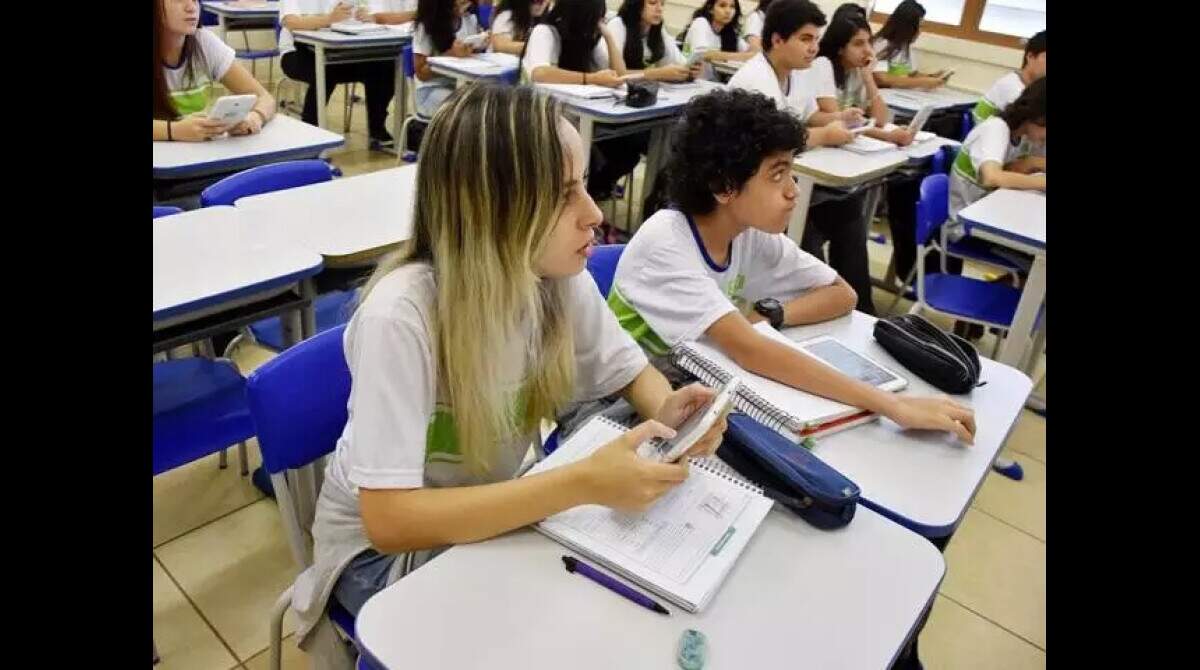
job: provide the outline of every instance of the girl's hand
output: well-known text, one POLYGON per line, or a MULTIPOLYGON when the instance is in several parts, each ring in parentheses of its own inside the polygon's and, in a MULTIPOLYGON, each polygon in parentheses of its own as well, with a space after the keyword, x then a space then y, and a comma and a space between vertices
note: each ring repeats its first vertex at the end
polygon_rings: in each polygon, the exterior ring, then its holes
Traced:
POLYGON ((937 77, 927 76, 915 78, 920 82, 919 86, 923 88, 932 89, 940 87, 945 84, 945 80, 937 77))
POLYGON ((953 433, 968 445, 972 444, 976 428, 973 410, 945 398, 918 398, 901 396, 895 398, 897 402, 893 409, 885 414, 904 429, 942 430, 953 433))
POLYGON ((841 120, 847 127, 853 127, 861 125, 865 116, 863 110, 856 107, 848 107, 838 113, 837 118, 841 120))
POLYGON ((263 124, 262 119, 259 114, 253 112, 247 115, 245 119, 228 130, 231 136, 251 135, 256 134, 261 131, 263 124))
POLYGON ((901 127, 893 130, 888 133, 888 140, 900 146, 907 146, 913 142, 915 135, 908 127, 901 127))
POLYGON ((589 456, 576 464, 587 491, 587 499, 593 503, 625 511, 643 511, 667 492, 687 478, 688 468, 686 460, 676 464, 659 463, 638 456, 637 449, 640 444, 655 437, 670 439, 676 432, 656 421, 651 420, 642 423, 615 440, 599 448, 589 456))
POLYGON ((177 141, 189 141, 194 142, 205 141, 222 134, 226 131, 226 127, 223 123, 200 116, 193 116, 171 123, 171 137, 177 141))
POLYGON ((686 81, 692 76, 691 71, 686 66, 680 65, 667 65, 653 69, 653 79, 660 81, 673 82, 681 82, 686 81))
POLYGON ((352 6, 345 2, 340 2, 329 12, 328 17, 330 24, 338 23, 349 19, 352 15, 352 6))
POLYGON ((456 39, 449 50, 449 54, 452 56, 463 58, 471 56, 474 50, 468 45, 459 40, 456 39))
POLYGON ((616 74, 615 70, 607 69, 587 74, 587 83, 613 88, 619 87, 623 82, 622 78, 616 74))
MULTIPOLYGON (((659 410, 657 420, 661 423, 673 429, 678 428, 694 413, 703 407, 715 394, 714 390, 697 383, 693 383, 677 390, 667 396, 659 410)), ((713 455, 721 443, 726 427, 727 411, 702 438, 690 447, 683 457, 704 457, 713 455)))
POLYGON ((354 16, 358 21, 365 22, 375 22, 375 19, 368 9, 365 5, 360 5, 355 11, 354 16))

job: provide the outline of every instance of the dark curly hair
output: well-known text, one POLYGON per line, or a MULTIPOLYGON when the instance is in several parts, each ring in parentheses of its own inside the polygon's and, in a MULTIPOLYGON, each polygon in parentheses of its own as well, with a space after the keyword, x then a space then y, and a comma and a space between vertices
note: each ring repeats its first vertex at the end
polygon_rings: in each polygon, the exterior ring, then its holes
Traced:
POLYGON ((779 110, 771 99, 759 93, 736 89, 719 89, 692 100, 672 130, 667 178, 670 198, 681 211, 690 214, 706 214, 712 212, 717 204, 714 194, 741 189, 756 172, 767 155, 782 151, 797 153, 803 150, 807 137, 803 123, 787 111, 779 110))
POLYGON ((1027 122, 1032 122, 1041 126, 1046 126, 1046 77, 1042 77, 1026 87, 1019 97, 998 114, 1006 123, 1010 129, 1014 131, 1027 122))

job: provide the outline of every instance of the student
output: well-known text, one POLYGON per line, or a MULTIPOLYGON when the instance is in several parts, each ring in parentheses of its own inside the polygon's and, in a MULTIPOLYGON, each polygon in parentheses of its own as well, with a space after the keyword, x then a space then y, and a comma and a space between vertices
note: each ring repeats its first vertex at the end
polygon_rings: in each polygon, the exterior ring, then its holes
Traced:
POLYGON ((481 33, 476 15, 467 11, 471 4, 470 0, 420 0, 412 43, 416 84, 414 95, 415 109, 420 116, 431 117, 455 89, 456 84, 453 78, 434 74, 428 62, 428 57, 442 55, 466 57, 478 51, 487 50, 487 42, 477 46, 471 46, 463 42, 464 39, 481 33))
POLYGON ((761 34, 766 13, 772 1, 773 0, 760 0, 755 11, 749 15, 743 32, 743 36, 751 50, 756 52, 762 50, 761 34))
POLYGON ((902 0, 880 30, 872 46, 877 59, 874 74, 876 84, 881 87, 930 89, 942 86, 945 82, 945 72, 941 71, 931 74, 923 74, 919 72, 912 45, 919 35, 921 21, 925 14, 925 8, 914 0, 902 0))
POLYGON ((1016 71, 1007 73, 994 83, 973 109, 972 113, 976 126, 1014 102, 1024 89, 1034 81, 1046 76, 1046 31, 1042 30, 1029 39, 1025 47, 1022 68, 1016 71))
MULTIPOLYGON (((855 108, 839 111, 819 111, 815 95, 822 87, 808 72, 818 49, 818 35, 826 20, 820 9, 808 0, 775 0, 768 11, 763 32, 764 51, 753 58, 730 79, 729 87, 757 91, 775 100, 777 106, 792 112, 809 126, 807 146, 837 146, 851 141, 854 136, 845 128, 845 122, 859 122, 863 112, 855 108)), ((873 315, 875 311, 871 291, 865 210, 866 192, 826 201, 809 207, 808 220, 802 240, 802 249, 820 257, 825 241, 829 241, 829 262, 846 279, 857 294, 859 311, 873 315)))
POLYGON ((703 67, 698 63, 690 70, 674 39, 663 31, 663 0, 624 0, 615 16, 607 24, 617 47, 622 53, 628 76, 640 74, 647 79, 670 82, 683 82, 699 76, 703 67))
POLYGON ((817 53, 820 28, 825 25, 825 16, 816 5, 806 0, 774 0, 765 20, 762 38, 763 51, 753 55, 728 82, 729 87, 759 92, 774 100, 780 109, 788 109, 809 126, 808 146, 837 146, 852 141, 853 135, 846 129, 843 119, 856 119, 854 113, 829 113, 819 111, 814 84, 806 74, 817 53))
MULTIPOLYGON (((950 176, 949 195, 949 211, 952 221, 956 221, 959 212, 997 188, 1045 191, 1046 187, 1046 157, 1034 155, 1034 151, 1046 143, 1046 76, 1029 84, 1014 102, 972 129, 965 139, 954 161, 950 176)), ((961 239, 964 234, 961 224, 953 223, 946 229, 949 239, 961 239)))
POLYGON ((198 0, 153 0, 154 23, 153 141, 202 141, 212 139, 227 131, 232 135, 257 134, 275 115, 275 101, 262 85, 242 66, 235 62, 235 51, 209 30, 198 28, 200 12, 198 0), (256 104, 244 120, 230 128, 219 122, 208 120, 203 114, 213 101, 212 90, 217 80, 233 95, 252 94, 257 96, 256 104))
POLYGON ((779 109, 764 95, 738 90, 718 90, 693 99, 672 131, 668 186, 675 208, 657 211, 638 230, 620 257, 608 301, 619 322, 661 366, 671 346, 704 336, 745 370, 803 390, 877 412, 906 428, 950 431, 969 444, 975 431, 973 412, 947 399, 918 398, 885 392, 856 380, 758 332, 751 324, 768 319, 777 328, 825 321, 847 314, 855 304, 854 291, 828 266, 798 248, 784 233, 795 205, 796 186, 791 174, 793 157, 804 147, 805 128, 793 115, 779 109))
POLYGON ((859 13, 845 12, 831 22, 820 41, 818 56, 813 63, 814 81, 823 82, 816 94, 819 111, 833 113, 849 111, 857 116, 868 115, 875 127, 863 132, 867 136, 905 146, 911 144, 914 135, 906 126, 887 131, 881 129, 891 115, 871 75, 874 56, 870 46, 871 32, 869 24, 859 13))
MULTIPOLYGON (((614 319, 585 267, 602 214, 583 188, 582 141, 553 99, 530 88, 480 84, 458 90, 428 127, 417 176, 413 239, 377 267, 345 332, 344 346, 351 379, 348 421, 327 466, 313 521, 314 565, 304 574, 310 586, 294 598, 301 647, 328 646, 332 630, 319 622, 330 597, 355 615, 366 599, 452 545, 486 540, 583 503, 623 509, 643 509, 688 476, 687 464, 656 463, 636 456, 636 445, 654 436, 666 436, 713 394, 698 384, 674 391, 614 319), (517 479, 524 455, 538 441, 540 424, 575 402, 616 394, 623 396, 648 420, 578 463, 517 479)), ((689 453, 698 456, 714 453, 725 427, 722 420, 689 453)))
MULTIPOLYGON (((522 60, 522 69, 530 81, 541 83, 586 84, 615 88, 621 86, 627 73, 622 51, 604 19, 606 9, 604 0, 558 0, 542 22, 531 31, 522 60)), ((596 143, 592 151, 586 190, 595 200, 611 199, 616 182, 636 166, 649 145, 649 130, 641 133, 617 137, 596 143)))
POLYGON ((704 63, 702 78, 711 81, 717 81, 716 73, 711 64, 713 60, 744 61, 754 56, 755 52, 750 49, 748 43, 739 36, 741 16, 741 10, 737 0, 706 0, 705 4, 695 10, 692 21, 686 32, 683 51, 690 60, 694 54, 701 54, 700 58, 704 63))
MULTIPOLYGON (((281 68, 289 78, 309 84, 304 101, 301 117, 304 122, 316 125, 318 116, 316 106, 316 68, 314 52, 310 46, 296 44, 293 35, 295 30, 319 30, 356 16, 361 19, 365 17, 365 9, 356 14, 351 3, 344 0, 281 0, 279 8, 280 20, 279 47, 281 68)), ((361 81, 365 86, 369 141, 371 149, 379 149, 393 141, 386 129, 387 108, 394 95, 395 69, 391 62, 371 62, 327 65, 325 75, 327 101, 338 84, 361 81)))
POLYGON ((526 40, 534 25, 538 23, 545 12, 551 0, 502 0, 497 7, 499 12, 491 23, 492 51, 520 56, 524 49, 526 40))

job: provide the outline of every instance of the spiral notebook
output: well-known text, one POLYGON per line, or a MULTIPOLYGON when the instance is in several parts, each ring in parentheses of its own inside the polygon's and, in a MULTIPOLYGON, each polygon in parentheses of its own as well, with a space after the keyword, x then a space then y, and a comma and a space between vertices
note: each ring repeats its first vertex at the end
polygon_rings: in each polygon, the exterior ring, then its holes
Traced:
MULTIPOLYGON (((670 359, 675 366, 691 374, 707 385, 714 387, 725 382, 731 374, 736 374, 743 382, 734 403, 736 408, 794 442, 801 445, 806 438, 824 436, 877 419, 877 415, 869 411, 805 392, 745 370, 716 348, 703 342, 680 343, 671 350, 670 359)), ((796 345, 763 321, 754 327, 765 335, 790 346, 796 345)))
MULTIPOLYGON (((709 603, 773 504, 760 490, 715 457, 691 460, 689 476, 643 513, 629 514, 599 505, 581 505, 554 515, 535 525, 536 530, 642 588, 652 592, 690 612, 700 611, 709 603)), ((549 456, 529 470, 525 477, 580 460, 625 433, 627 428, 596 415, 549 456)))

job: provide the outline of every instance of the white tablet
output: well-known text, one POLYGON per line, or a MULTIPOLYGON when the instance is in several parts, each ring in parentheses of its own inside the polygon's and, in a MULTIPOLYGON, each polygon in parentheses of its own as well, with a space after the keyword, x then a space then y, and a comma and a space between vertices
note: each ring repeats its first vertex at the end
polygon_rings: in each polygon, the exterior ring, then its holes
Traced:
POLYGON ((257 100, 257 96, 252 94, 238 95, 224 96, 218 99, 210 110, 207 115, 210 120, 218 121, 228 127, 232 126, 242 121, 253 108, 257 100))
POLYGON ((803 352, 853 378, 886 391, 899 391, 907 386, 907 380, 873 360, 847 347, 832 336, 821 336, 795 344, 803 352))
POLYGON ((661 462, 672 463, 680 459, 686 451, 694 445, 716 422, 722 414, 730 409, 741 382, 739 378, 733 376, 719 388, 714 396, 707 404, 696 411, 676 430, 676 436, 668 440, 654 438, 639 446, 638 451, 639 456, 661 462))
POLYGON ((934 109, 933 105, 928 105, 921 108, 914 116, 908 125, 908 128, 915 133, 920 132, 925 124, 933 113, 934 109))

